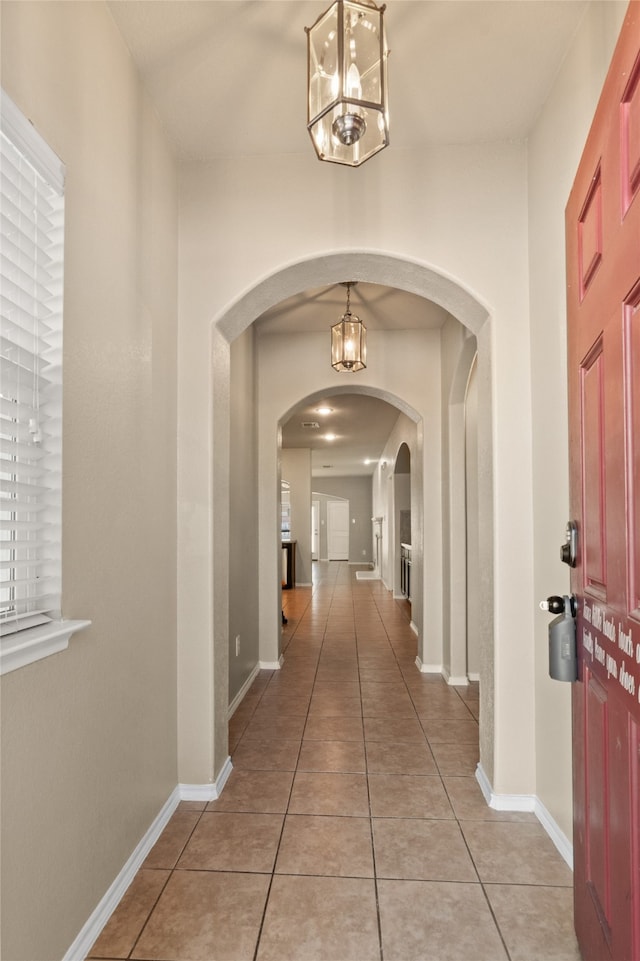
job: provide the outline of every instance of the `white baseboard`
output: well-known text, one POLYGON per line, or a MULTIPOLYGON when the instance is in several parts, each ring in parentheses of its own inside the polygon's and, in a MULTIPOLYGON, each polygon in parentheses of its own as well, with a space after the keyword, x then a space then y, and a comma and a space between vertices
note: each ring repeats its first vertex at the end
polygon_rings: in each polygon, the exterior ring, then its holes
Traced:
POLYGON ((573 848, 572 844, 536 795, 497 795, 493 793, 491 785, 481 765, 478 763, 476 770, 476 778, 488 805, 495 810, 504 811, 531 812, 535 814, 544 829, 558 851, 571 870, 573 870, 573 848))
POLYGON ((64 956, 63 961, 83 961, 127 890, 135 875, 177 807, 181 797, 179 786, 176 786, 170 796, 93 912, 64 956))
POLYGON ((190 784, 182 783, 178 785, 180 800, 201 801, 211 801, 219 798, 228 778, 232 771, 232 766, 231 757, 227 758, 214 782, 202 784, 190 784))
POLYGON ((228 720, 232 717, 238 707, 246 695, 254 680, 260 670, 260 665, 258 662, 254 667, 247 679, 228 707, 228 720))
POLYGON ((158 814, 89 918, 64 956, 62 961, 84 961, 93 945, 121 900, 148 854, 156 842, 181 800, 211 801, 219 797, 232 770, 231 758, 228 757, 213 784, 180 784, 176 786, 158 814))
POLYGON ((534 810, 536 816, 551 839, 557 849, 571 870, 573 870, 573 844, 561 830, 542 802, 536 796, 536 804, 534 810))
POLYGON ((493 793, 492 787, 481 765, 478 764, 476 770, 476 779, 480 786, 488 806, 495 810, 501 811, 534 812, 536 799, 534 795, 508 795, 504 794, 498 795, 493 793))
POLYGON ((260 661, 258 666, 260 670, 280 670, 284 661, 284 656, 281 654, 278 661, 260 661))
POLYGON ((446 669, 443 671, 443 675, 448 685, 455 686, 468 686, 469 680, 466 675, 460 676, 450 675, 446 669))
POLYGON ((469 672, 468 674, 468 678, 470 682, 479 682, 480 680, 480 674, 476 672, 469 672))
POLYGON ((418 655, 415 661, 416 665, 421 673, 438 674, 442 675, 442 665, 434 665, 424 664, 418 655))
POLYGON ((416 636, 419 636, 419 631, 417 626, 412 620, 410 623, 410 628, 416 636))
POLYGON ((475 776, 487 804, 492 807, 491 802, 492 794, 491 785, 479 761, 476 767, 475 776))

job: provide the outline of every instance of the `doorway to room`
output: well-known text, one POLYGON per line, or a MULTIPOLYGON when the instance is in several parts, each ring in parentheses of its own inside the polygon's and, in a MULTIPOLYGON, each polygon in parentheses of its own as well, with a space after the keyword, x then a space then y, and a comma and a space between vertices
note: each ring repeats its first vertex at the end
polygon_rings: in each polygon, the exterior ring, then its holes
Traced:
POLYGON ((349 561, 349 500, 329 500, 327 504, 327 557, 329 561, 349 561))
POLYGON ((320 524, 320 504, 318 500, 312 500, 311 519, 311 553, 312 561, 317 561, 319 558, 320 524))
MULTIPOLYGON (((302 342, 287 335, 277 338, 277 349, 268 351, 275 365, 272 379, 265 372, 260 334, 254 338, 254 368, 259 370, 255 401, 255 422, 242 432, 245 438, 256 437, 257 528, 255 564, 259 579, 256 620, 259 663, 277 666, 280 656, 280 552, 274 550, 277 514, 273 506, 279 498, 278 441, 279 423, 307 388, 324 395, 330 382, 320 351, 309 352, 304 367, 294 363, 292 354, 302 342)), ((431 291, 436 292, 436 301, 446 309, 449 303, 459 323, 477 335, 481 371, 479 403, 483 486, 479 497, 485 524, 480 538, 484 596, 492 596, 492 473, 490 363, 491 339, 486 309, 453 282, 418 264, 408 265, 392 257, 369 254, 336 254, 292 266, 269 279, 267 300, 275 305, 319 284, 335 284, 348 275, 414 292, 428 304, 431 291)), ((420 668, 425 671, 442 670, 443 584, 449 573, 444 567, 442 540, 424 535, 440 530, 442 513, 440 459, 441 420, 431 416, 419 425, 415 465, 418 492, 416 526, 423 533, 420 554, 426 546, 433 551, 428 563, 429 577, 415 560, 412 571, 413 616, 417 621, 416 592, 421 589, 419 618, 422 626, 424 609, 429 611, 429 632, 421 631, 418 640, 420 668)), ((386 363, 357 381, 366 392, 390 399, 404 412, 412 413, 409 403, 398 400, 393 384, 414 396, 416 388, 432 390, 434 402, 442 404, 438 371, 440 362, 423 350, 407 351, 407 341, 424 335, 410 333, 403 336, 401 373, 393 366, 394 337, 381 334, 386 363)), ((222 340, 232 345, 265 308, 263 285, 258 285, 236 303, 213 332, 221 362, 231 354, 224 352, 222 340)), ((487 700, 484 766, 489 778, 493 777, 493 677, 490 669, 481 689, 487 700)), ((216 557, 225 553, 224 543, 229 519, 228 508, 219 516, 223 496, 215 501, 213 522, 216 529, 216 557)), ((213 578, 216 621, 220 625, 230 612, 225 578, 213 578)), ((493 610, 489 607, 483 609, 482 643, 492 645, 493 610)), ((220 423, 216 436, 223 437, 226 428, 220 423)), ((305 526, 310 541, 309 506, 305 526)), ((312 330, 302 336, 319 340, 312 330)), ((483 662, 490 667, 494 658, 487 656, 483 662)), ((242 467, 247 458, 236 457, 242 467)))

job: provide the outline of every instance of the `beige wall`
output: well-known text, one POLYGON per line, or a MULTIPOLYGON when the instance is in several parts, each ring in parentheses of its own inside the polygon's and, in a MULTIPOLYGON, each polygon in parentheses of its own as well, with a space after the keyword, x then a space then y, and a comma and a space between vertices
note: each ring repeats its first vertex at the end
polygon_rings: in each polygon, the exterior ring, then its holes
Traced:
MULTIPOLYGON (((311 560, 311 492, 312 488, 311 467, 311 452, 309 448, 293 448, 281 450, 281 477, 290 484, 291 524, 291 539, 296 541, 296 585, 310 585, 312 581, 311 560)), ((276 546, 282 552, 279 537, 276 546)))
POLYGON ((349 561, 354 564, 366 564, 372 562, 372 480, 370 475, 362 476, 357 475, 349 477, 312 477, 312 500, 316 499, 316 493, 320 494, 320 558, 327 558, 326 520, 326 499, 339 498, 348 500, 351 520, 356 522, 350 524, 349 551, 349 561))
POLYGON ((176 785, 176 449, 177 180, 174 164, 106 6, 96 3, 4 3, 2 7, 2 86, 66 164, 63 531, 63 614, 92 620, 92 626, 71 639, 69 650, 6 675, 2 680, 2 957, 9 961, 55 959, 62 957, 176 785))

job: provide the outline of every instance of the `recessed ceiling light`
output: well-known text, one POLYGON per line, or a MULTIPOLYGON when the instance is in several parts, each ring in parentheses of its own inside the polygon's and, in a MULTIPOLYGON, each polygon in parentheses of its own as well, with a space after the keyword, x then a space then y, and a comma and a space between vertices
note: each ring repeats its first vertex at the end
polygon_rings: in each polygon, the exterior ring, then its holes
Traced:
POLYGON ((324 435, 323 435, 325 440, 329 441, 333 441, 336 439, 336 435, 332 433, 328 433, 324 435))
POLYGON ((321 407, 317 408, 316 407, 315 412, 321 415, 327 415, 332 412, 333 412, 333 408, 325 406, 321 407))

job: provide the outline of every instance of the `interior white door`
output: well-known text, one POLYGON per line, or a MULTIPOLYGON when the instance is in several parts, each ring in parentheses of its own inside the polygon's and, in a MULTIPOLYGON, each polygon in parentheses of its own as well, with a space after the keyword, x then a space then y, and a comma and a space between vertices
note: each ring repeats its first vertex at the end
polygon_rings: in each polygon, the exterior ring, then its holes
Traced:
POLYGON ((328 551, 328 560, 343 560, 348 561, 349 557, 349 502, 345 500, 339 501, 328 501, 327 506, 327 529, 328 551))
POLYGON ((319 501, 315 500, 312 501, 311 522, 311 548, 312 560, 317 560, 319 555, 319 501))

